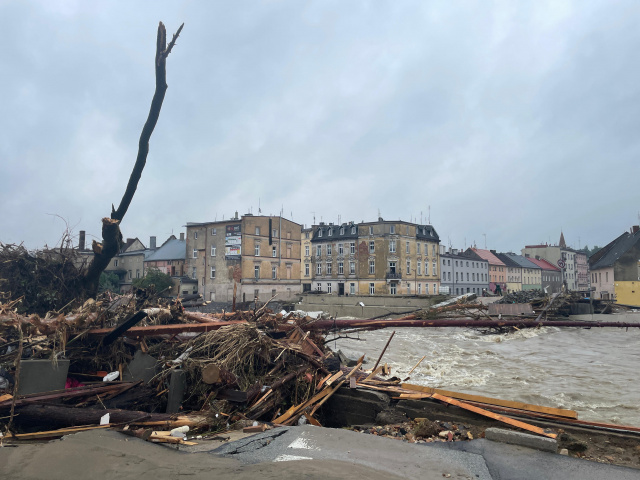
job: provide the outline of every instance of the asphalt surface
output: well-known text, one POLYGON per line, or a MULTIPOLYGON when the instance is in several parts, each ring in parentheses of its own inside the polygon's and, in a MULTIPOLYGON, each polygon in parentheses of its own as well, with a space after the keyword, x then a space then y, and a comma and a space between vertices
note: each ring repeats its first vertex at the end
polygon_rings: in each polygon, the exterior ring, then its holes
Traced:
MULTIPOLYGON (((338 460, 360 465, 407 478, 436 479, 448 478, 459 479, 522 480, 563 479, 590 480, 612 479, 621 480, 640 480, 640 470, 597 463, 542 451, 480 439, 467 442, 416 444, 339 429, 320 428, 306 425, 298 427, 278 428, 223 445, 210 453, 234 458, 245 464, 253 464, 302 460, 338 460)), ((345 478, 349 476, 345 470, 345 478)))

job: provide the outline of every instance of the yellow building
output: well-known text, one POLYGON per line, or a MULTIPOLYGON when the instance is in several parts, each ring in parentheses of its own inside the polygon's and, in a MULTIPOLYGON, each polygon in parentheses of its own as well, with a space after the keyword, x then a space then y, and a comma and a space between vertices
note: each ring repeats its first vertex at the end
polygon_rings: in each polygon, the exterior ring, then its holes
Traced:
POLYGON ((261 301, 266 301, 276 295, 279 300, 289 300, 300 291, 300 272, 301 257, 300 248, 301 228, 299 224, 278 216, 255 216, 248 214, 238 218, 237 213, 234 218, 217 222, 195 223, 187 223, 187 264, 186 273, 198 281, 198 291, 206 300, 227 302, 232 300, 235 291, 237 301, 253 301, 256 297, 261 301))
POLYGON ((440 282, 439 271, 439 238, 434 228, 430 225, 421 225, 400 221, 386 221, 380 218, 376 222, 350 223, 339 225, 321 223, 313 229, 311 243, 313 284, 311 289, 330 293, 352 295, 387 295, 438 294, 440 282))

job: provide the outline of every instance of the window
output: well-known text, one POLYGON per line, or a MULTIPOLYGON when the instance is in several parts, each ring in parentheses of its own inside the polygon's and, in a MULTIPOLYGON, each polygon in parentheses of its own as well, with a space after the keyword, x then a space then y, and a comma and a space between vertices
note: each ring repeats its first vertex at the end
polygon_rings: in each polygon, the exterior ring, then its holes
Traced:
POLYGON ((292 265, 288 264, 286 267, 286 277, 287 279, 291 279, 292 265))
POLYGON ((278 230, 276 229, 272 229, 272 237, 277 237, 278 235, 278 230))
POLYGON ((310 272, 310 267, 309 263, 305 263, 305 276, 309 276, 310 272))
POLYGON ((317 291, 321 291, 321 283, 317 283, 317 291))
POLYGON ((410 253, 410 243, 408 240, 406 243, 406 252, 407 254, 410 253))
POLYGON ((332 264, 331 262, 327 262, 326 267, 326 273, 327 275, 331 275, 332 271, 332 264))
POLYGON ((369 262, 369 274, 375 274, 375 261, 374 259, 370 259, 369 262))
POLYGON ((305 256, 307 256, 308 258, 310 251, 309 253, 310 248, 309 245, 305 245, 305 256))
POLYGON ((140 270, 138 269, 136 269, 136 278, 140 278, 140 270))
POLYGON ((194 232, 194 239, 197 239, 198 237, 198 232, 194 232))
POLYGON ((205 284, 205 277, 203 276, 201 280, 202 285, 204 286, 205 284))
POLYGON ((352 226, 351 230, 351 234, 356 234, 356 227, 354 226, 352 226))
POLYGON ((331 227, 328 231, 328 236, 332 236, 333 232, 333 230, 331 227))
POLYGON ((260 245, 259 243, 255 243, 254 250, 255 256, 260 256, 260 245))
POLYGON ((417 275, 421 275, 422 274, 421 271, 421 266, 422 264, 419 260, 417 263, 417 275))
POLYGON ((389 243, 389 249, 390 253, 396 253, 396 241, 394 240, 390 240, 389 243))
MULTIPOLYGON (((432 275, 437 275, 437 264, 434 259, 432 266, 432 275)), ((435 285, 434 286, 435 288, 435 285)))
POLYGON ((211 256, 214 257, 216 256, 216 248, 215 246, 211 246, 211 256))
POLYGON ((374 295, 375 293, 375 284, 373 283, 369 283, 369 293, 370 295, 374 295))
POLYGON ((469 263, 468 260, 466 263, 466 267, 469 267, 469 263))
POLYGON ((317 273, 315 274, 320 275, 322 274, 322 268, 321 263, 318 262, 317 264, 317 268, 316 269, 317 273))
POLYGON ((396 262, 389 262, 389 269, 390 273, 396 273, 396 262))
POLYGON ((259 265, 255 265, 254 268, 254 277, 257 281, 260 277, 260 267, 259 265))
POLYGON ((344 265, 342 261, 338 262, 338 273, 339 275, 343 275, 344 273, 344 265))
POLYGON ((192 267, 192 273, 191 277, 192 279, 196 279, 196 267, 192 267))
POLYGON ((418 292, 417 292, 420 296, 421 292, 421 285, 423 284, 419 283, 418 284, 417 289, 418 287, 418 292))
POLYGON ((369 235, 373 235, 373 226, 369 226, 369 235))
POLYGON ((211 235, 217 235, 217 228, 212 228, 211 231, 211 235))
POLYGON ((321 245, 317 245, 316 250, 316 256, 320 257, 322 254, 322 247, 321 245))
POLYGON ((272 266, 272 279, 277 279, 277 266, 272 266))
POLYGON ((318 231, 318 237, 322 237, 322 230, 321 227, 318 231))
POLYGON ((411 262, 412 261, 408 260, 406 262, 406 273, 409 274, 411 273, 411 262))
POLYGON ((421 252, 421 246, 418 242, 416 246, 417 248, 417 254, 420 254, 421 252))
POLYGON ((345 229, 344 231, 344 227, 341 227, 340 230, 340 235, 344 235, 345 229))
POLYGON ((455 272, 455 277, 456 283, 459 279, 459 272, 455 272))
POLYGON ((455 263, 455 266, 458 267, 458 261, 456 259, 455 263))
MULTIPOLYGON (((436 256, 436 246, 434 245, 432 245, 432 256, 436 256)), ((434 285, 434 291, 435 289, 435 283, 434 285)), ((435 291, 434 292, 435 294, 435 291)))
POLYGON ((353 275, 354 273, 355 275, 355 262, 351 261, 349 263, 349 269, 350 267, 349 273, 353 275))
MULTIPOLYGON (((447 275, 449 282, 451 279, 451 272, 448 272, 447 275)), ((427 265, 425 265, 425 268, 427 268, 427 265)))
POLYGON ((305 238, 308 239, 309 239, 309 232, 305 232, 305 238))
POLYGON ((276 246, 272 246, 272 257, 277 257, 277 251, 276 246))
POLYGON ((114 262, 114 267, 117 267, 118 265, 118 259, 115 259, 114 262))
POLYGON ((327 283, 327 293, 332 293, 332 285, 331 283, 327 283))
POLYGON ((332 255, 332 248, 331 244, 327 244, 326 248, 327 250, 327 256, 328 256, 332 255))
POLYGON ((437 286, 434 282, 433 287, 433 294, 436 294, 437 292, 437 286))
POLYGON ((469 272, 466 273, 466 277, 467 283, 470 279, 469 272))
POLYGON ((355 242, 350 242, 350 254, 353 255, 355 254, 355 242))
POLYGON ((338 245, 338 253, 339 255, 343 255, 344 254, 344 250, 343 245, 344 244, 340 243, 338 245))
POLYGON ((477 274, 473 273, 472 274, 472 281, 475 281, 476 280, 475 275, 477 274))
POLYGON ((349 294, 351 295, 355 295, 355 283, 350 283, 349 290, 349 294))
POLYGON ((372 254, 375 252, 375 245, 374 241, 370 241, 369 244, 369 253, 372 254))
POLYGON ((216 277, 216 268, 215 266, 211 266, 210 271, 210 278, 213 279, 216 277))
POLYGON ((392 295, 396 295, 397 291, 397 285, 396 283, 392 283, 390 286, 390 294, 392 295))
POLYGON ((260 228, 261 227, 257 226, 255 228, 255 235, 260 235, 260 228))
POLYGON ((197 258, 197 249, 193 249, 193 254, 192 252, 193 258, 197 258))
POLYGON ((390 228, 390 232, 391 234, 395 234, 395 225, 391 225, 390 228))

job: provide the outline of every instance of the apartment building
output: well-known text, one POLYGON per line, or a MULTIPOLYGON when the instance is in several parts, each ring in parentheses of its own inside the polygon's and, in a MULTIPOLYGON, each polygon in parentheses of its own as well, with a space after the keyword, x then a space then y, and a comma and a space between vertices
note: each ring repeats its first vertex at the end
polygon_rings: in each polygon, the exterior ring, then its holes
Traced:
POLYGON ((301 291, 301 225, 279 216, 256 216, 247 214, 239 218, 236 212, 235 217, 228 220, 200 223, 187 223, 186 247, 187 255, 186 273, 198 281, 198 292, 206 299, 212 301, 232 301, 235 292, 237 301, 267 300, 276 295, 281 299, 287 300, 301 291))
POLYGON ((469 249, 481 258, 487 261, 489 265, 489 289, 494 293, 499 289, 503 293, 505 293, 507 289, 507 266, 496 256, 497 252, 494 250, 479 249, 474 247, 469 249))
POLYGON ((446 251, 443 246, 440 246, 441 251, 440 256, 440 293, 452 295, 460 295, 466 293, 474 293, 481 296, 483 290, 489 290, 489 262, 483 259, 470 249, 462 252, 456 249, 450 249, 446 251))
POLYGON ((402 221, 389 221, 379 218, 376 222, 346 223, 339 225, 321 223, 313 228, 311 252, 312 289, 328 293, 352 295, 431 295, 439 293, 439 238, 433 226, 416 224, 402 221))

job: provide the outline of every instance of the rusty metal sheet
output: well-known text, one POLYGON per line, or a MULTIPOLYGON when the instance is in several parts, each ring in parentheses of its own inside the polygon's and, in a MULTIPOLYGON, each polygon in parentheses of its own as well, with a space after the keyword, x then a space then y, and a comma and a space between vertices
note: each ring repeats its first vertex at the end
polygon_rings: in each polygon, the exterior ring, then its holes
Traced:
POLYGON ((530 315, 534 314, 533 308, 530 303, 522 304, 500 304, 492 303, 488 305, 489 309, 488 312, 490 316, 493 316, 501 314, 510 316, 515 315, 530 315))

